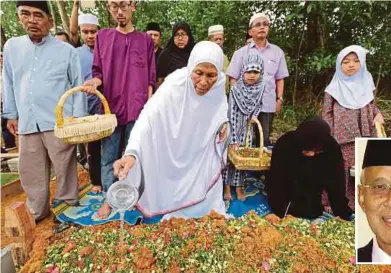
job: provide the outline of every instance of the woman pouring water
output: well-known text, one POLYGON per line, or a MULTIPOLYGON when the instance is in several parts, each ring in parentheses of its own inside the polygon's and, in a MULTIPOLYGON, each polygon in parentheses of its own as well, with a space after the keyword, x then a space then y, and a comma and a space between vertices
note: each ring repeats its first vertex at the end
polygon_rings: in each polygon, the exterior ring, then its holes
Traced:
MULTIPOLYGON (((222 72, 223 60, 223 53, 220 47, 214 43, 205 41, 197 44, 191 52, 187 67, 177 70, 169 75, 156 93, 145 106, 133 129, 123 158, 114 163, 114 174, 122 178, 126 177, 126 181, 136 187, 144 188, 136 207, 146 216, 165 215, 163 219, 167 219, 171 217, 192 218, 201 217, 208 214, 213 210, 221 214, 226 213, 222 194, 223 188, 221 173, 226 161, 226 142, 228 133, 227 116, 228 105, 225 95, 225 76, 222 72)), ((110 214, 111 208, 106 202, 100 210, 101 216, 110 214)))

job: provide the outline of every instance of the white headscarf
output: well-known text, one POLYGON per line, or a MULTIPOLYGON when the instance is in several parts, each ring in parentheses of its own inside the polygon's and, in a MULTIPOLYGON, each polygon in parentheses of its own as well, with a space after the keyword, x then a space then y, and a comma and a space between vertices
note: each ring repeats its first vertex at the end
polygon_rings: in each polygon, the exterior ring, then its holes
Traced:
POLYGON ((362 46, 353 45, 343 49, 338 55, 336 65, 336 71, 330 84, 326 88, 325 92, 329 93, 341 106, 350 109, 359 109, 364 107, 374 99, 374 95, 373 93, 375 86, 371 74, 367 71, 366 60, 366 51, 362 46), (361 67, 357 73, 351 76, 346 76, 342 71, 341 66, 343 58, 352 52, 356 53, 360 61, 361 67))
MULTIPOLYGON (((197 204, 204 200, 208 192, 219 180, 222 184, 220 176, 222 165, 222 151, 216 143, 218 132, 223 123, 227 121, 227 113, 228 107, 225 95, 225 76, 222 72, 223 62, 223 53, 220 47, 212 42, 205 41, 197 44, 191 52, 187 67, 177 70, 168 76, 152 98, 148 101, 140 115, 132 131, 125 154, 133 154, 136 158, 136 164, 131 170, 127 179, 132 183, 137 185, 143 180, 145 188, 137 207, 148 217, 158 214, 164 214, 197 204), (206 95, 201 96, 196 93, 191 77, 191 73, 197 65, 206 62, 213 64, 218 70, 218 80, 206 95)), ((222 196, 220 193, 222 207, 224 207, 222 196)))

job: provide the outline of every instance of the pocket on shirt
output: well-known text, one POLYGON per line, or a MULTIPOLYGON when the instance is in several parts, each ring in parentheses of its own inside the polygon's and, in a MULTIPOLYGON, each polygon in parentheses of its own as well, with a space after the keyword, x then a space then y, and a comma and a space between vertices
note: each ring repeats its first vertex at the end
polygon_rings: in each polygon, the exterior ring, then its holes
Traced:
POLYGON ((137 50, 131 50, 130 55, 131 53, 131 65, 140 68, 144 68, 146 65, 146 53, 145 51, 137 50))
POLYGON ((278 69, 277 62, 273 60, 267 60, 265 64, 265 73, 270 76, 273 76, 274 77, 277 72, 278 69))
POLYGON ((44 64, 45 73, 47 73, 48 80, 49 79, 60 79, 66 77, 67 77, 67 73, 68 63, 66 60, 58 61, 49 60, 44 64))

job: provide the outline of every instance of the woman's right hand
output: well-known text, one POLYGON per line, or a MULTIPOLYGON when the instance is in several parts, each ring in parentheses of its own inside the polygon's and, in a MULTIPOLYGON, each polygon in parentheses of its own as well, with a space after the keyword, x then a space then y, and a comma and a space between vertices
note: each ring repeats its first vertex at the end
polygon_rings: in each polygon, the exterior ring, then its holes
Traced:
POLYGON ((113 166, 114 170, 114 175, 120 179, 121 180, 125 179, 127 176, 131 168, 134 166, 136 159, 134 156, 130 155, 126 156, 124 156, 124 157, 116 161, 113 166))

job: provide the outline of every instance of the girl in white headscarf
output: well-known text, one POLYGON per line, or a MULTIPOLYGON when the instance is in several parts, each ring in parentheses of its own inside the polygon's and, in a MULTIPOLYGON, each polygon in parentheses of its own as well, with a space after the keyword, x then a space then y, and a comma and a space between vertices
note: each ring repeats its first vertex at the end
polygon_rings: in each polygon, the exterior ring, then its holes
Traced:
MULTIPOLYGON (((221 214, 225 214, 225 208, 222 194, 223 188, 221 173, 226 161, 226 141, 228 133, 227 118, 228 107, 225 94, 225 76, 222 72, 223 62, 223 53, 220 47, 214 43, 205 41, 197 44, 191 52, 187 67, 177 70, 168 76, 156 93, 145 106, 131 133, 124 157, 114 164, 114 175, 127 176, 127 181, 138 187, 143 184, 144 190, 136 207, 146 216, 165 215, 164 219, 175 217, 189 218, 205 216, 213 210, 221 214)), ((107 214, 111 210, 106 203, 101 212, 107 214)))
POLYGON ((374 125, 376 121, 382 124, 384 121, 380 111, 373 102, 375 86, 371 74, 368 72, 366 64, 366 51, 362 46, 353 45, 343 49, 338 55, 336 65, 336 71, 330 84, 326 87, 323 108, 323 118, 330 126, 332 135, 333 135, 342 148, 344 160, 347 188, 347 193, 349 200, 349 205, 354 209, 354 185, 349 185, 349 168, 354 165, 354 142, 356 137, 372 137, 376 136, 376 129, 374 125))

